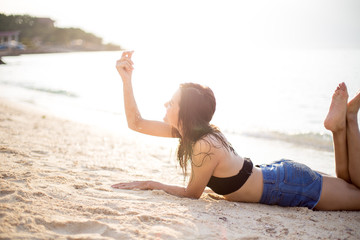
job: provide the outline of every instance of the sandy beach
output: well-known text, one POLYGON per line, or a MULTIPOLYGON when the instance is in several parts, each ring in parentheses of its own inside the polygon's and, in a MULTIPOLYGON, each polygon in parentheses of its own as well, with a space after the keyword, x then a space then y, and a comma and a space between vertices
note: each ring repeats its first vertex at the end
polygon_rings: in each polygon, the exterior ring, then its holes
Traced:
POLYGON ((301 208, 285 208, 274 206, 229 202, 205 194, 198 200, 184 199, 169 195, 161 191, 151 191, 119 190, 110 188, 112 184, 123 181, 150 179, 171 184, 184 185, 183 176, 174 159, 176 141, 144 136, 129 132, 111 132, 91 126, 57 118, 29 107, 2 100, 0 100, 0 239, 360 239, 360 212, 319 212, 301 208))

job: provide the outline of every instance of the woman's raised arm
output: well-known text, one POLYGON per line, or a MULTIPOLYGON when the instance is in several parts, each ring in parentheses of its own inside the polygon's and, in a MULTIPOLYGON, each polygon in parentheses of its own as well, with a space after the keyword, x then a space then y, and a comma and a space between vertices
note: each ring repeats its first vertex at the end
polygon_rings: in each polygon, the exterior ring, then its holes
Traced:
POLYGON ((120 60, 118 60, 116 64, 116 68, 122 79, 123 83, 124 104, 128 127, 133 130, 142 133, 155 136, 166 137, 175 137, 173 133, 173 128, 168 124, 164 122, 156 121, 146 120, 142 118, 137 106, 134 96, 132 85, 132 80, 133 62, 131 59, 133 51, 124 51, 120 60))

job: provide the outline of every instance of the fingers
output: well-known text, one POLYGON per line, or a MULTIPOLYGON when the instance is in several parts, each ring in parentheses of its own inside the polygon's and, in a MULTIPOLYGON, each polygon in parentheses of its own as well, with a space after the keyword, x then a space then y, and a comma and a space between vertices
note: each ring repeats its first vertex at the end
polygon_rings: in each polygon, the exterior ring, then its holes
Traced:
POLYGON ((128 57, 121 57, 121 59, 117 61, 124 61, 129 62, 132 66, 134 64, 132 60, 128 57))
POLYGON ((131 71, 135 68, 132 65, 132 63, 128 61, 118 60, 116 66, 116 67, 118 70, 122 68, 124 68, 128 71, 131 71))
POLYGON ((112 185, 113 188, 122 189, 133 189, 137 187, 138 183, 137 181, 134 182, 120 183, 112 185))
POLYGON ((129 58, 131 58, 134 52, 135 51, 130 51, 128 55, 129 58))
POLYGON ((119 189, 132 189, 135 187, 130 183, 119 183, 117 184, 111 186, 111 187, 119 189))
POLYGON ((118 60, 116 64, 116 68, 119 70, 121 70, 123 68, 127 70, 128 71, 132 71, 134 69, 133 64, 133 63, 130 59, 126 58, 118 60))
POLYGON ((116 64, 119 64, 123 62, 125 63, 125 62, 129 64, 131 66, 134 64, 132 60, 127 58, 122 58, 116 62, 118 63, 116 64))
POLYGON ((127 70, 128 71, 132 71, 134 69, 133 66, 134 64, 132 60, 131 59, 133 52, 134 51, 124 51, 122 54, 122 55, 121 59, 118 60, 116 64, 116 68, 119 70, 123 68, 127 70))
POLYGON ((122 59, 125 58, 131 59, 132 55, 134 52, 135 51, 124 51, 122 54, 122 58, 121 56, 122 59))
POLYGON ((131 55, 132 55, 134 51, 123 51, 122 56, 125 56, 123 57, 127 56, 131 57, 131 55))
POLYGON ((115 184, 110 187, 115 188, 121 189, 124 185, 123 183, 122 183, 117 183, 119 184, 115 184))
POLYGON ((115 184, 110 187, 112 187, 118 189, 124 189, 128 190, 135 189, 144 190, 148 189, 147 182, 145 181, 133 181, 135 182, 121 183, 115 184))

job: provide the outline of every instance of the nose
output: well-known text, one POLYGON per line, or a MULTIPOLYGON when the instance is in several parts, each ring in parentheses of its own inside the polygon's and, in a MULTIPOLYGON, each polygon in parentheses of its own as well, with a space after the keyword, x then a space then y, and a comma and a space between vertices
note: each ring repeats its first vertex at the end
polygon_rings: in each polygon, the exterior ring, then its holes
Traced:
POLYGON ((170 102, 165 102, 164 106, 166 107, 164 108, 167 108, 169 103, 170 102))

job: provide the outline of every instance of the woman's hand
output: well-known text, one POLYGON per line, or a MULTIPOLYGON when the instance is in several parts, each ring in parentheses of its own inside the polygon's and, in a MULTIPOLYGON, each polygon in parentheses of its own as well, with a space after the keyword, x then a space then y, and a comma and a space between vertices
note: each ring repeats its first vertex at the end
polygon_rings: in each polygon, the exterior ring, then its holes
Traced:
POLYGON ((120 60, 118 60, 116 64, 116 68, 121 77, 123 81, 123 83, 130 82, 131 80, 133 68, 133 62, 131 59, 133 52, 134 51, 124 51, 120 60))
POLYGON ((111 186, 114 188, 121 189, 133 190, 131 189, 148 190, 153 190, 153 181, 136 181, 132 182, 124 183, 119 183, 111 186))

